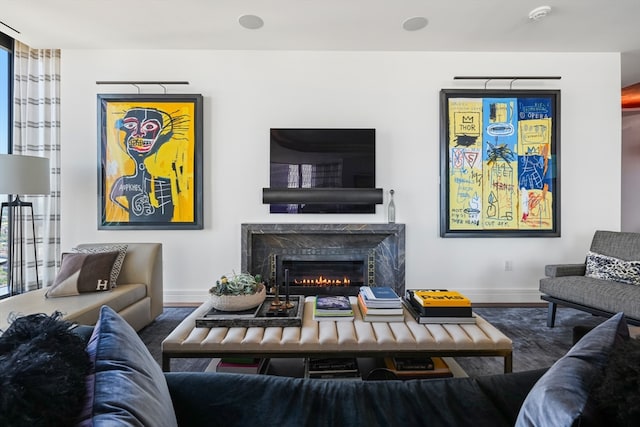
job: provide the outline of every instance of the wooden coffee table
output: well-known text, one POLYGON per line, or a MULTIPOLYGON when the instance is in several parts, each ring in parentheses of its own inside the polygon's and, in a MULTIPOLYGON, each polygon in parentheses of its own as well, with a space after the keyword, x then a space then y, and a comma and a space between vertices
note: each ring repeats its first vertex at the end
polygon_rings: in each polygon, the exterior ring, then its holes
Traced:
MULTIPOLYGON (((365 322, 355 307, 355 319, 351 321, 313 321, 313 297, 306 297, 302 327, 195 327, 195 319, 204 315, 211 307, 207 301, 181 322, 162 342, 162 369, 169 372, 172 358, 242 357, 251 356, 265 358, 342 357, 395 357, 399 356, 484 357, 504 357, 504 373, 512 372, 512 341, 495 327, 478 315, 476 324, 419 324, 405 311, 405 322, 365 322)), ((357 301, 351 296, 354 307, 357 301)))

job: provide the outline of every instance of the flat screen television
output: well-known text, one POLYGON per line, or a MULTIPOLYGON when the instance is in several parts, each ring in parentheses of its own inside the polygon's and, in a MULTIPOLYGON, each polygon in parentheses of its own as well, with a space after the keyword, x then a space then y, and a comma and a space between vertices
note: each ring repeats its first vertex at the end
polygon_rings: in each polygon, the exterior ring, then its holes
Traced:
MULTIPOLYGON (((323 129, 295 128, 271 128, 270 133, 270 189, 301 188, 315 188, 332 189, 336 188, 371 189, 375 188, 375 129, 365 128, 345 128, 323 129)), ((270 204, 270 213, 375 213, 375 204, 325 203, 308 203, 270 204)))

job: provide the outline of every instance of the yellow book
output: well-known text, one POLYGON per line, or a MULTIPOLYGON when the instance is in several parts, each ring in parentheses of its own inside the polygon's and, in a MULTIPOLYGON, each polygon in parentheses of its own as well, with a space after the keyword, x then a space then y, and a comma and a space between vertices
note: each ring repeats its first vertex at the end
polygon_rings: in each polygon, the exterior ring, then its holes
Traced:
POLYGON ((444 360, 439 357, 431 357, 434 365, 433 369, 398 370, 392 357, 388 357, 384 359, 386 368, 393 372, 399 379, 409 379, 432 378, 440 378, 453 377, 453 374, 444 360))
POLYGON ((430 289, 425 289, 423 290, 414 290, 413 293, 414 298, 421 306, 426 307, 450 306, 461 307, 471 307, 471 301, 467 298, 458 292, 454 291, 430 289))

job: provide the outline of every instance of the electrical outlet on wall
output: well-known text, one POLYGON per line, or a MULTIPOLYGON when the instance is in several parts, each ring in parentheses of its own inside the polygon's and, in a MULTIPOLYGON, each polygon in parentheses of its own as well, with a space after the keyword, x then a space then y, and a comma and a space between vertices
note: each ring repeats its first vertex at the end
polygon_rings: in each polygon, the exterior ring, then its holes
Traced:
POLYGON ((513 262, 510 260, 505 260, 504 269, 506 271, 513 271, 513 262))

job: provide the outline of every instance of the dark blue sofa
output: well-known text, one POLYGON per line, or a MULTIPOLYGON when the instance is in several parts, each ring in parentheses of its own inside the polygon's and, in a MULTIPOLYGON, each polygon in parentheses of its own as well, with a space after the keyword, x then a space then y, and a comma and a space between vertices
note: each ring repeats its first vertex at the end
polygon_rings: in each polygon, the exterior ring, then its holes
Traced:
MULTIPOLYGON (((601 375, 615 370, 605 370, 611 355, 628 357, 626 353, 612 351, 628 339, 628 328, 623 314, 619 313, 590 331, 548 370, 513 373, 474 378, 456 378, 421 380, 342 381, 239 374, 163 372, 131 326, 111 308, 103 306, 96 327, 78 327, 73 331, 85 337, 85 341, 75 338, 74 350, 51 353, 51 359, 32 365, 37 369, 48 366, 55 360, 80 355, 86 362, 69 366, 66 376, 78 366, 82 369, 79 375, 74 375, 76 387, 70 390, 69 396, 75 396, 73 410, 65 412, 65 419, 77 419, 76 427, 139 426, 160 427, 311 426, 384 427, 395 426, 491 426, 579 426, 604 425, 599 409, 592 396, 601 375)), ((37 399, 18 415, 29 414, 31 420, 42 420, 37 399)), ((15 384, 22 383, 22 378, 8 375, 14 371, 12 362, 0 377, 15 384)), ((32 342, 50 343, 49 333, 38 333, 37 328, 32 342)), ((52 388, 42 382, 47 393, 58 402, 61 388, 52 388)), ((37 371, 29 369, 31 357, 20 354, 19 363, 25 362, 27 376, 37 371)), ((32 393, 42 391, 37 384, 31 384, 32 393)), ((3 409, 8 407, 0 405, 0 419, 5 419, 3 409)), ((16 336, 13 330, 0 338, 16 336)), ((65 335, 70 335, 65 323, 65 335)))
POLYGON ((467 426, 486 427, 514 426, 524 398, 545 371, 533 371, 476 378, 456 378, 432 380, 386 381, 341 381, 279 377, 275 376, 203 373, 164 373, 179 426, 195 427, 272 426, 276 427, 323 426, 467 426))
POLYGON ((92 389, 90 419, 94 427, 118 425, 213 427, 256 426, 361 426, 365 427, 386 426, 549 426, 596 425, 600 422, 589 395, 598 377, 605 369, 610 353, 616 344, 628 338, 628 329, 623 313, 617 314, 588 333, 562 358, 549 369, 472 378, 455 378, 426 380, 342 381, 280 377, 273 376, 215 373, 162 372, 134 330, 111 309, 104 307, 87 346, 95 367, 95 382, 92 389))

